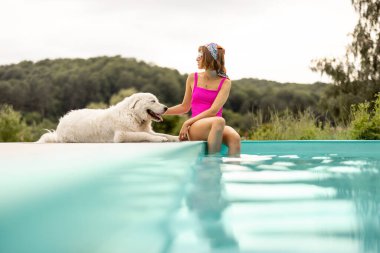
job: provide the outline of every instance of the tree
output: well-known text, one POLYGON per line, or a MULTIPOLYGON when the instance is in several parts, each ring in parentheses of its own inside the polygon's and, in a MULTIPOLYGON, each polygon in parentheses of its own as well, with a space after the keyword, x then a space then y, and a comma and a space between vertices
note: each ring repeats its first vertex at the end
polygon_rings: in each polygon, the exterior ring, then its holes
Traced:
POLYGON ((335 105, 337 108, 329 108, 339 113, 335 116, 340 117, 344 120, 348 119, 350 109, 351 105, 368 100, 374 100, 376 95, 380 90, 380 0, 352 0, 352 4, 359 17, 356 25, 352 34, 352 42, 347 48, 346 53, 342 60, 334 58, 332 59, 325 58, 317 60, 313 62, 312 70, 327 74, 332 78, 334 85, 329 92, 329 97, 336 98, 336 101, 341 101, 335 105))

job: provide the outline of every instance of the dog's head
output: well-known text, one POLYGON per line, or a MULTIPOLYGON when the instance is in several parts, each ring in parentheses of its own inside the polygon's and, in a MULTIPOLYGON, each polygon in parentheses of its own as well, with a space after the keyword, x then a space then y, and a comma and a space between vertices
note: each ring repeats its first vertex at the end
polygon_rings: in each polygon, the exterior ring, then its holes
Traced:
POLYGON ((134 112, 139 118, 146 121, 148 120, 152 120, 158 122, 164 121, 163 120, 161 115, 166 112, 168 108, 164 105, 160 103, 159 102, 157 98, 157 97, 150 93, 137 93, 127 98, 129 99, 128 100, 128 108, 129 110, 134 112))

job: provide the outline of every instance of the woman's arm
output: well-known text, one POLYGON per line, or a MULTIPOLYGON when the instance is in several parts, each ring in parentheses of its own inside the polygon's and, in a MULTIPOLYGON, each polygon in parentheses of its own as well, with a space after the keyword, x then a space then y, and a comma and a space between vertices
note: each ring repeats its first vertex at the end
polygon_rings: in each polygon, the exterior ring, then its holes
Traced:
POLYGON ((191 86, 194 81, 194 73, 193 73, 189 75, 186 82, 186 87, 184 96, 183 101, 181 104, 168 108, 168 110, 163 114, 166 115, 177 115, 186 113, 190 110, 191 106, 192 91, 192 87, 191 86))

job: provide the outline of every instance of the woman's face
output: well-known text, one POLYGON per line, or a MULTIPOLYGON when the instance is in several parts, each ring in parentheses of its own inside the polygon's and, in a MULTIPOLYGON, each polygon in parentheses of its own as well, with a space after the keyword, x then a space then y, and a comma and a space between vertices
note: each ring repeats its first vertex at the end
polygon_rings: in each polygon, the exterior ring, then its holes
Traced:
POLYGON ((202 69, 203 68, 202 65, 203 53, 202 51, 198 51, 198 55, 196 59, 198 65, 198 69, 202 69))

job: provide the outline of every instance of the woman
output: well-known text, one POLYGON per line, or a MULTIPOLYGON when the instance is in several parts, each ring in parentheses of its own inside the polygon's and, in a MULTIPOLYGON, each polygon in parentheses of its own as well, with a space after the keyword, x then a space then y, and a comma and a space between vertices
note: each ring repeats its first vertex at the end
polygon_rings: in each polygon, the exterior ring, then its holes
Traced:
POLYGON ((231 86, 231 82, 226 74, 226 70, 224 64, 224 58, 225 50, 220 46, 215 43, 211 43, 199 47, 197 61, 198 65, 198 69, 203 69, 206 71, 199 73, 193 73, 188 76, 186 83, 186 88, 184 98, 181 104, 171 107, 167 110, 166 115, 177 115, 187 113, 191 108, 192 112, 191 118, 185 121, 180 131, 179 136, 180 140, 184 140, 188 139, 192 141, 201 140, 207 140, 208 144, 208 153, 213 154, 220 151, 222 142, 228 146, 228 155, 233 156, 240 154, 240 135, 231 127, 225 125, 225 121, 222 115, 222 108, 228 98, 231 86))

